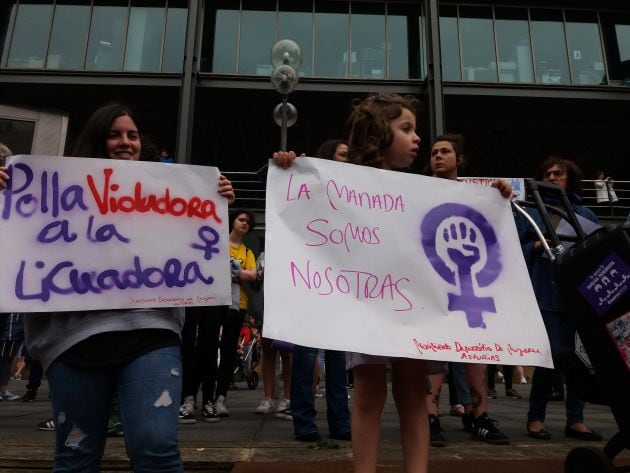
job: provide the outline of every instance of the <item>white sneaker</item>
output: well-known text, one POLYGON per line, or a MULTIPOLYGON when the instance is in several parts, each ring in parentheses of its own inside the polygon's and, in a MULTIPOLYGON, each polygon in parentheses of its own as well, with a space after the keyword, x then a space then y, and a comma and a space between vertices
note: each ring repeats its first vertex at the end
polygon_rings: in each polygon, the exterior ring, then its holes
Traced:
POLYGON ((20 396, 13 393, 13 392, 6 390, 8 391, 0 392, 0 398, 1 400, 12 401, 20 399, 20 396))
POLYGON ((226 398, 222 395, 220 395, 216 400, 214 404, 215 411, 217 416, 221 417, 225 417, 229 416, 229 412, 225 404, 226 398))
POLYGON ((255 411, 258 414, 268 414, 274 411, 274 404, 272 399, 268 397, 264 399, 263 399, 256 408, 255 411))
POLYGON ((496 374, 499 383, 502 383, 504 379, 504 376, 502 372, 498 370, 497 370, 496 374))
POLYGON ((184 403, 180 406, 179 413, 179 424, 192 424, 196 423, 196 419, 194 417, 194 396, 188 396, 184 398, 184 403))
POLYGON ((528 383, 526 378, 525 377, 521 377, 520 382, 520 384, 526 384, 528 383))
POLYGON ((291 408, 290 404, 290 400, 284 399, 280 401, 277 407, 275 417, 285 420, 292 420, 291 408))

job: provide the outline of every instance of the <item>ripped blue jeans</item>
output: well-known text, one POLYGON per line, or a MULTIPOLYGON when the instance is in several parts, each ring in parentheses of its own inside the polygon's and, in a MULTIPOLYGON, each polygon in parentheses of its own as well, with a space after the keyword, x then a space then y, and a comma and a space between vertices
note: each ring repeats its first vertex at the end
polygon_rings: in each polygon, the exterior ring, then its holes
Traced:
POLYGON ((158 349, 143 355, 121 367, 90 369, 80 367, 58 360, 52 363, 47 372, 52 399, 56 439, 54 472, 99 472, 105 445, 108 422, 113 393, 117 395, 127 450, 134 472, 184 472, 177 444, 179 402, 181 397, 181 352, 179 346, 158 349))

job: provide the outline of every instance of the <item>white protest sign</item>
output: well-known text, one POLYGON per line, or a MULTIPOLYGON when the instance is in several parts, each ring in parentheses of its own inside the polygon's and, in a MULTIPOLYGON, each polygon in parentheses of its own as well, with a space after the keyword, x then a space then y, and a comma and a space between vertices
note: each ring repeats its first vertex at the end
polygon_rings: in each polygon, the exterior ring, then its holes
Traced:
POLYGON ((476 184, 488 186, 492 186, 493 183, 499 179, 502 179, 510 183, 512 187, 512 200, 526 200, 525 178, 508 178, 486 177, 461 177, 457 180, 464 182, 472 184, 476 184))
POLYGON ((524 261, 509 203, 494 188, 310 158, 299 158, 288 171, 270 164, 267 186, 264 332, 266 337, 308 346, 390 356, 454 361, 528 365, 552 367, 549 343, 524 261))
POLYGON ((200 305, 225 305, 231 303, 229 266, 227 201, 217 193, 219 169, 211 167, 100 159, 34 156, 14 156, 8 161, 9 187, 0 193, 0 246, 3 250, 2 271, 0 278, 0 312, 36 312, 200 305))

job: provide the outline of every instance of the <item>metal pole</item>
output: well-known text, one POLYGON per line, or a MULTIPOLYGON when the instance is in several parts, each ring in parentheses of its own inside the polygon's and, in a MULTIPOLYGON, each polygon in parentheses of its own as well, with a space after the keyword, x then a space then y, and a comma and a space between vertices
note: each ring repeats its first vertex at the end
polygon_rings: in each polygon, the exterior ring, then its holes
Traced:
POLYGON ((287 94, 282 94, 282 105, 281 109, 282 113, 281 130, 281 143, 280 147, 281 151, 287 151, 287 107, 288 109, 287 102, 287 94))
POLYGON ((428 0, 426 3, 427 21, 427 49, 428 69, 427 73, 428 99, 431 138, 431 142, 438 136, 444 133, 445 127, 441 61, 440 50, 439 21, 439 11, 438 0, 428 0))
POLYGON ((195 106, 196 83, 198 64, 198 59, 196 55, 198 43, 198 38, 201 36, 203 16, 203 7, 198 0, 189 0, 184 62, 183 67, 182 82, 180 92, 179 112, 177 134, 176 157, 178 163, 190 164, 191 160, 193 127, 195 106))

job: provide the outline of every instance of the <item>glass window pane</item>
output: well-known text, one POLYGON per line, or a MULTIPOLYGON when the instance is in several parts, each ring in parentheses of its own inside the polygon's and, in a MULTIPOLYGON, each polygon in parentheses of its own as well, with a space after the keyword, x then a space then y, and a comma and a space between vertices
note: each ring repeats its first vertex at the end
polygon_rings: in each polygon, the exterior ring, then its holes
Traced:
POLYGON ((565 11, 566 27, 566 31, 570 58, 574 84, 589 85, 598 85, 605 81, 605 71, 600 37, 600 32, 597 20, 597 16, 595 12, 571 11, 565 11))
POLYGON ((10 42, 10 35, 13 28, 14 21, 17 8, 15 4, 15 0, 12 1, 14 2, 10 4, 8 3, 0 4, 0 67, 5 67, 8 55, 8 49, 10 42))
POLYGON ((621 62, 630 61, 630 24, 615 24, 615 29, 621 62))
POLYGON ((278 18, 278 39, 290 39, 296 42, 300 47, 302 54, 302 64, 298 71, 298 76, 312 76, 312 67, 313 57, 312 53, 313 41, 312 42, 313 22, 312 4, 310 1, 306 2, 281 2, 280 5, 281 10, 285 7, 284 3, 292 3, 303 4, 304 11, 279 11, 278 18))
POLYGON ((534 82, 533 66, 529 30, 527 10, 512 8, 495 8, 495 27, 499 60, 499 82, 530 83, 534 82))
POLYGON ((8 118, 0 118, 0 143, 7 145, 14 155, 21 154, 31 154, 35 128, 35 122, 32 121, 8 118))
POLYGON ((570 84, 569 69, 562 13, 560 10, 530 10, 532 39, 534 50, 534 56, 536 68, 537 82, 545 84, 570 84))
POLYGON ((393 79, 424 78, 425 48, 421 7, 419 3, 409 4, 387 3, 387 33, 388 77, 393 79))
POLYGON ((619 80, 622 85, 630 86, 630 18, 626 24, 615 24, 615 34, 619 52, 619 64, 618 71, 615 75, 615 79, 619 80))
POLYGON ((453 6, 440 6, 440 41, 442 72, 443 80, 450 81, 461 81, 460 51, 459 47, 457 7, 453 6))
POLYGON ((7 67, 28 68, 43 68, 48 40, 52 9, 52 5, 47 5, 43 4, 48 2, 28 0, 19 4, 7 67))
POLYGON ((187 28, 187 17, 188 15, 187 4, 185 0, 175 1, 169 0, 168 5, 162 64, 162 72, 182 72, 183 66, 185 43, 187 28))
POLYGON ((150 1, 134 0, 132 4, 129 20, 124 66, 124 70, 135 71, 147 71, 156 72, 160 70, 161 50, 165 16, 164 1, 160 2, 161 7, 150 1))
POLYGON ((46 65, 47 69, 57 69, 72 70, 83 69, 85 52, 87 43, 87 35, 90 17, 90 7, 75 1, 56 2, 50 43, 46 65))
POLYGON ((497 71, 495 45, 493 29, 492 10, 488 7, 460 7, 460 25, 462 58, 464 75, 463 80, 470 81, 497 82, 497 71))
POLYGON ((126 1, 111 0, 113 1, 95 3, 93 8, 92 19, 87 58, 85 68, 89 70, 120 70, 122 66, 122 54, 126 28, 128 7, 126 1))
POLYGON ((346 2, 319 2, 316 4, 315 25, 315 76, 322 77, 347 77, 349 72, 348 68, 350 62, 356 62, 356 54, 353 59, 349 54, 349 26, 348 6, 346 2))
POLYGON ((350 73, 350 77, 375 78, 386 78, 385 43, 385 15, 384 4, 367 4, 352 2, 351 29, 352 60, 350 73))
POLYGON ((611 13, 600 12, 600 19, 604 44, 604 49, 606 56, 608 75, 607 80, 608 84, 617 86, 624 85, 630 86, 630 15, 617 12, 611 13))
MULTIPOLYGON (((389 71, 388 77, 394 79, 405 79, 410 78, 409 71, 409 53, 408 40, 407 17, 398 15, 387 15, 387 36, 389 71)), ((418 44, 418 49, 414 48, 418 53, 419 56, 416 64, 421 65, 423 60, 420 54, 421 49, 418 44)), ((422 71, 418 71, 419 77, 422 71)))
POLYGON ((276 41, 276 24, 275 1, 259 0, 252 3, 251 7, 256 9, 245 10, 246 4, 243 5, 239 47, 239 61, 238 70, 239 74, 246 74, 270 76, 272 71, 270 60, 270 52, 273 45, 276 41))
POLYGON ((213 46, 213 58, 212 71, 216 73, 236 73, 236 67, 238 44, 238 37, 240 13, 237 4, 236 8, 221 8, 216 10, 214 39, 213 46))

